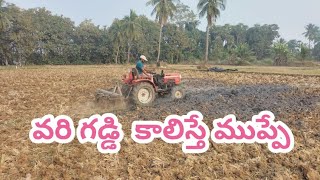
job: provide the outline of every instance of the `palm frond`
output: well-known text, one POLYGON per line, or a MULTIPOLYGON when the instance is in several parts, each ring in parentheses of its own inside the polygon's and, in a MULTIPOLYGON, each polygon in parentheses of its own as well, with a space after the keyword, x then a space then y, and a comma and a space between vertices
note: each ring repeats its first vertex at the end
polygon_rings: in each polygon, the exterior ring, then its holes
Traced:
POLYGON ((204 6, 208 3, 208 0, 199 0, 199 2, 197 6, 198 10, 202 10, 204 6))
POLYGON ((156 15, 156 19, 160 24, 164 24, 167 23, 168 19, 173 17, 175 10, 176 12, 176 7, 175 2, 181 2, 178 0, 151 0, 147 2, 147 5, 151 5, 155 7, 154 8, 152 11, 151 16, 156 15))
POLYGON ((206 16, 208 22, 208 26, 211 26, 214 21, 220 16, 220 10, 225 10, 226 6, 226 0, 199 0, 199 2, 197 6, 199 13, 200 18, 206 16))

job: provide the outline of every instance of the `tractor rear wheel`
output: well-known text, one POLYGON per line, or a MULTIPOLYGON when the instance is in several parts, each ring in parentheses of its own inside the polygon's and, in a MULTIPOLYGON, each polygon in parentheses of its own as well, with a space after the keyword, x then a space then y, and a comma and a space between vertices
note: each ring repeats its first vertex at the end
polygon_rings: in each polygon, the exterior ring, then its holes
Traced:
POLYGON ((133 99, 136 105, 141 106, 151 106, 155 99, 155 92, 154 88, 151 84, 147 83, 141 83, 137 85, 133 88, 133 99))
POLYGON ((183 99, 185 96, 185 91, 183 87, 179 86, 176 86, 172 88, 171 93, 171 98, 174 99, 183 99))

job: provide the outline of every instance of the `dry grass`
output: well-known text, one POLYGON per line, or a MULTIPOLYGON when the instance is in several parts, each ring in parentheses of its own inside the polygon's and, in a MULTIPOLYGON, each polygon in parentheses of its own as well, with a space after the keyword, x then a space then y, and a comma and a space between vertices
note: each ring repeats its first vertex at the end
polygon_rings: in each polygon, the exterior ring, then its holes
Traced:
MULTIPOLYGON (((88 144, 82 145, 75 140, 71 144, 61 145, 57 144, 45 145, 32 144, 28 138, 28 134, 31 127, 31 120, 50 113, 56 116, 63 114, 68 115, 73 119, 76 127, 79 120, 96 113, 106 113, 94 108, 91 103, 94 98, 94 93, 97 88, 107 88, 112 87, 114 83, 130 67, 110 66, 46 66, 44 67, 29 67, 22 69, 0 69, 0 126, 1 156, 0 179, 118 179, 270 179, 319 179, 320 165, 320 128, 318 124, 320 117, 320 108, 308 113, 304 111, 283 115, 289 119, 301 119, 308 124, 307 129, 300 129, 296 126, 292 128, 296 139, 295 148, 290 154, 271 154, 264 145, 223 145, 211 144, 207 153, 200 155, 187 155, 182 153, 181 145, 170 145, 158 140, 146 145, 140 145, 133 142, 130 138, 131 123, 139 118, 149 115, 157 120, 164 120, 153 116, 157 109, 143 108, 134 111, 120 112, 116 114, 123 126, 125 137, 121 144, 122 148, 118 155, 103 155, 98 152, 95 145, 88 144)), ((173 66, 182 73, 183 77, 216 80, 231 85, 248 84, 283 83, 305 89, 305 93, 311 93, 320 95, 319 81, 320 77, 306 76, 288 76, 238 73, 219 73, 195 72, 193 67, 173 66)), ((320 69, 307 70, 291 68, 277 69, 266 67, 258 72, 272 70, 279 72, 304 72, 304 74, 318 74, 320 69)), ((236 67, 242 70, 249 71, 257 71, 252 67, 236 67)), ((163 112, 164 117, 171 114, 163 112)), ((202 112, 205 116, 207 112, 202 112)))

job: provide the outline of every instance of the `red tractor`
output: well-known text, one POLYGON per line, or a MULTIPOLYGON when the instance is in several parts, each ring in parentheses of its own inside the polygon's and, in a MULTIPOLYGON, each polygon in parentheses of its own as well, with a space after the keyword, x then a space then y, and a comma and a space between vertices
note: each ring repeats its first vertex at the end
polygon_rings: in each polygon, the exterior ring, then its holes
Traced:
POLYGON ((166 95, 170 95, 174 99, 180 99, 184 98, 185 94, 184 88, 181 81, 181 75, 177 73, 170 73, 164 74, 162 69, 161 74, 151 73, 153 75, 150 77, 140 77, 136 68, 133 68, 127 75, 123 75, 122 82, 123 84, 121 88, 118 84, 112 91, 98 90, 96 94, 96 100, 100 101, 104 98, 115 99, 119 98, 120 99, 127 99, 131 98, 137 106, 151 106, 155 99, 157 94, 160 96, 166 95))

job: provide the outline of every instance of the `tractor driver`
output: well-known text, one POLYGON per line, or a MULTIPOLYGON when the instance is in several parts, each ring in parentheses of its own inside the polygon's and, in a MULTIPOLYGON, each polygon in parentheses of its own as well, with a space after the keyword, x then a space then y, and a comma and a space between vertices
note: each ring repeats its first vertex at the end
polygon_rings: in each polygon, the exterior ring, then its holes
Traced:
POLYGON ((148 61, 146 57, 143 55, 141 55, 140 58, 136 64, 136 68, 138 71, 140 77, 149 77, 152 75, 148 74, 148 73, 146 69, 145 68, 144 62, 147 62, 148 61))

